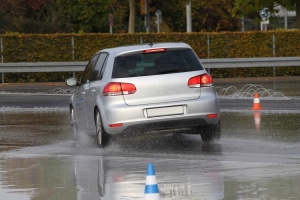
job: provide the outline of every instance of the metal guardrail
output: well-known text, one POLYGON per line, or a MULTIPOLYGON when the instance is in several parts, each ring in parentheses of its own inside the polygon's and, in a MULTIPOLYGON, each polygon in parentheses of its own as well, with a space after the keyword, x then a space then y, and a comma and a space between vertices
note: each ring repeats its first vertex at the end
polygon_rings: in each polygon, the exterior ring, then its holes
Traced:
MULTIPOLYGON (((206 69, 219 68, 234 68, 257 67, 268 67, 291 66, 300 66, 300 57, 266 57, 262 58, 231 58, 209 59, 200 59, 206 69)), ((87 63, 86 61, 79 61, 77 62, 35 62, 13 63, 0 63, 0 73, 2 73, 2 84, 4 81, 4 73, 8 73, 17 72, 21 73, 26 72, 76 72, 83 71, 87 63)))
MULTIPOLYGON (((257 67, 267 67, 290 66, 300 66, 300 57, 265 57, 263 58, 231 58, 209 59, 200 59, 203 64, 204 64, 205 68, 234 68, 257 67)), ((0 63, 0 73, 23 72, 64 72, 83 71, 87 63, 86 61, 80 61, 76 62, 34 62, 12 63, 0 63)))
POLYGON ((2 73, 23 72, 68 72, 83 71, 87 63, 88 62, 82 61, 80 62, 34 62, 14 63, 0 63, 0 72, 2 73))
POLYGON ((202 63, 204 64, 205 68, 235 68, 256 67, 273 67, 296 66, 300 66, 300 57, 264 57, 262 58, 231 58, 211 59, 201 59, 202 63))

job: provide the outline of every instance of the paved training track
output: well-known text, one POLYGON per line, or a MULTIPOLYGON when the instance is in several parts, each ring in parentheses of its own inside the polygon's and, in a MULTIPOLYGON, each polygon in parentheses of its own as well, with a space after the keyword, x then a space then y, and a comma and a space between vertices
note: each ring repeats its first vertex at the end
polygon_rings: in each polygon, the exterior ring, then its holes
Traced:
MULTIPOLYGON (((68 104, 70 96, 68 95, 47 95, 25 94, 14 94, 0 94, 0 107, 19 107, 24 108, 47 107, 57 107, 61 108, 68 107, 68 104)), ((261 99, 260 102, 262 107, 264 111, 275 111, 296 112, 300 112, 299 107, 300 109, 300 98, 297 98, 289 100, 267 100, 261 99)), ((253 102, 252 98, 246 99, 220 98, 220 103, 221 111, 236 110, 251 110, 253 102)))
MULTIPOLYGON (((0 84, 0 107, 19 107, 23 108, 46 107, 57 107, 61 108, 68 107, 69 95, 44 95, 47 93, 58 88, 65 90, 71 90, 76 89, 68 87, 63 83, 49 83, 18 83, 0 84)), ((292 94, 299 94, 298 88, 300 77, 262 77, 240 78, 215 78, 214 80, 216 87, 232 85, 244 85, 249 83, 264 84, 268 84, 276 82, 277 86, 284 84, 286 88, 280 88, 280 90, 284 90, 294 88, 292 94)), ((290 97, 290 100, 272 99, 259 98, 264 111, 271 111, 300 112, 300 97, 290 97)), ((221 111, 242 110, 251 110, 253 102, 251 98, 246 99, 224 98, 220 98, 221 111)), ((297 96, 299 95, 292 95, 297 96)))
POLYGON ((45 107, 67 107, 70 96, 66 95, 48 95, 18 94, 0 94, 0 107, 19 107, 24 108, 45 107))

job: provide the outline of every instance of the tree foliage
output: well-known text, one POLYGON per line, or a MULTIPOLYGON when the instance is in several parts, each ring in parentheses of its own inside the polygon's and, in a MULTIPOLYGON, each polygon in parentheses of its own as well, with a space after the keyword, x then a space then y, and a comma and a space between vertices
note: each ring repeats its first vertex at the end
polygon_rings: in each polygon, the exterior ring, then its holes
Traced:
POLYGON ((280 5, 286 8, 287 10, 292 11, 296 11, 296 26, 299 30, 300 28, 300 4, 299 0, 234 0, 234 6, 232 10, 232 15, 238 17, 244 17, 254 19, 260 19, 258 12, 260 10, 263 8, 268 8, 272 14, 276 14, 277 10, 274 10, 276 6, 280 5))
POLYGON ((56 32, 59 27, 57 26, 58 18, 55 13, 56 6, 54 0, 1 0, 0 9, 0 33, 12 32, 31 33, 43 33, 56 32))
POLYGON ((127 18, 128 14, 128 4, 127 2, 111 0, 75 0, 56 0, 56 4, 60 11, 63 21, 63 23, 66 28, 66 32, 109 32, 109 15, 113 13, 113 18, 114 28, 119 32, 123 32, 128 28, 124 22, 127 18))
MULTIPOLYGON (((8 33, 12 32, 25 33, 56 33, 60 32, 69 33, 81 33, 79 32, 93 33, 100 32, 105 33, 109 33, 109 15, 112 14, 113 18, 113 33, 141 32, 145 32, 145 27, 144 23, 145 17, 139 12, 140 8, 140 0, 73 0, 1 0, 0 9, 0 33, 8 33), (131 17, 129 20, 131 10, 135 9, 135 18, 131 17), (130 4, 135 6, 130 10, 130 4), (135 26, 129 24, 134 21, 135 26)), ((300 5, 299 0, 200 0, 191 0, 192 4, 192 21, 193 31, 239 31, 241 26, 240 22, 240 18, 246 18, 254 21, 259 19, 259 10, 264 7, 268 7, 271 12, 275 12, 273 6, 276 4, 284 5, 288 10, 296 10, 297 14, 297 27, 300 28, 300 5)), ((149 0, 150 32, 156 32, 156 18, 155 13, 158 9, 162 11, 162 17, 161 32, 186 32, 186 0, 174 0, 170 1, 154 0, 149 0)))
POLYGON ((234 31, 239 30, 240 25, 239 20, 231 15, 231 10, 233 9, 233 5, 231 0, 221 0, 223 1, 215 0, 211 0, 209 1, 205 1, 207 2, 202 1, 198 4, 194 6, 193 14, 193 18, 199 19, 196 21, 194 21, 194 30, 197 31, 234 31))

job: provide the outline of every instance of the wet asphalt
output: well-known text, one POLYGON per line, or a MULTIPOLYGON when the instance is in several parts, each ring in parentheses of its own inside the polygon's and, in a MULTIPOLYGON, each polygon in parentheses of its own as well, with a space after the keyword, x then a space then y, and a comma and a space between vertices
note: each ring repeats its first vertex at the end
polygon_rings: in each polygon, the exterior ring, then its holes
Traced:
MULTIPOLYGON (((260 98, 263 111, 252 111, 253 98, 220 98, 222 135, 220 141, 206 144, 202 142, 199 135, 175 134, 164 133, 141 135, 133 137, 116 137, 112 139, 110 145, 101 150, 96 144, 94 133, 82 131, 74 137, 68 113, 68 104, 69 94, 64 94, 21 94, 18 87, 2 90, 0 94, 0 146, 2 150, 0 154, 0 199, 11 200, 17 199, 54 200, 84 199, 95 200, 143 199, 145 195, 144 191, 146 184, 146 172, 148 163, 153 163, 155 167, 157 182, 161 199, 183 200, 206 199, 298 199, 300 180, 300 130, 299 125, 300 117, 297 79, 288 83, 282 80, 275 82, 263 82, 265 88, 281 92, 289 98, 284 100, 260 98)), ((249 83, 235 83, 232 79, 230 83, 216 81, 217 86, 229 86, 233 85, 240 88, 249 83)), ((27 87, 25 91, 36 90, 36 86, 27 87)), ((45 92, 54 89, 43 86, 45 92)), ((37 91, 42 91, 40 85, 37 91)))

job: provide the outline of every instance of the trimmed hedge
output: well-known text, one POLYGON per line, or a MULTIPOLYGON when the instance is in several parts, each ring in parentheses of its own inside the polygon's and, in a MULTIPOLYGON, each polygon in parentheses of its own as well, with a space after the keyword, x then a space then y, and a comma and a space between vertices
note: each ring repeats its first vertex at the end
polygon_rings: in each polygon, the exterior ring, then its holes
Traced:
MULTIPOLYGON (((268 31, 264 32, 260 31, 248 32, 232 32, 210 33, 206 32, 192 33, 147 33, 125 34, 23 34, 1 34, 3 50, 0 54, 3 58, 4 62, 39 62, 62 61, 83 61, 87 60, 96 52, 102 49, 111 47, 151 42, 155 43, 160 42, 184 42, 190 44, 200 58, 232 58, 255 57, 277 57, 300 56, 300 31, 268 31)), ((244 68, 242 69, 212 69, 211 74, 215 77, 235 77, 268 76, 273 75, 273 69, 269 68, 244 68)), ((50 76, 43 73, 25 73, 21 75, 17 74, 7 74, 5 82, 10 81, 16 82, 41 81, 61 81, 61 79, 66 77, 70 73, 55 73, 50 76)), ((300 71, 299 67, 284 67, 276 70, 277 75, 300 75, 300 71)))

